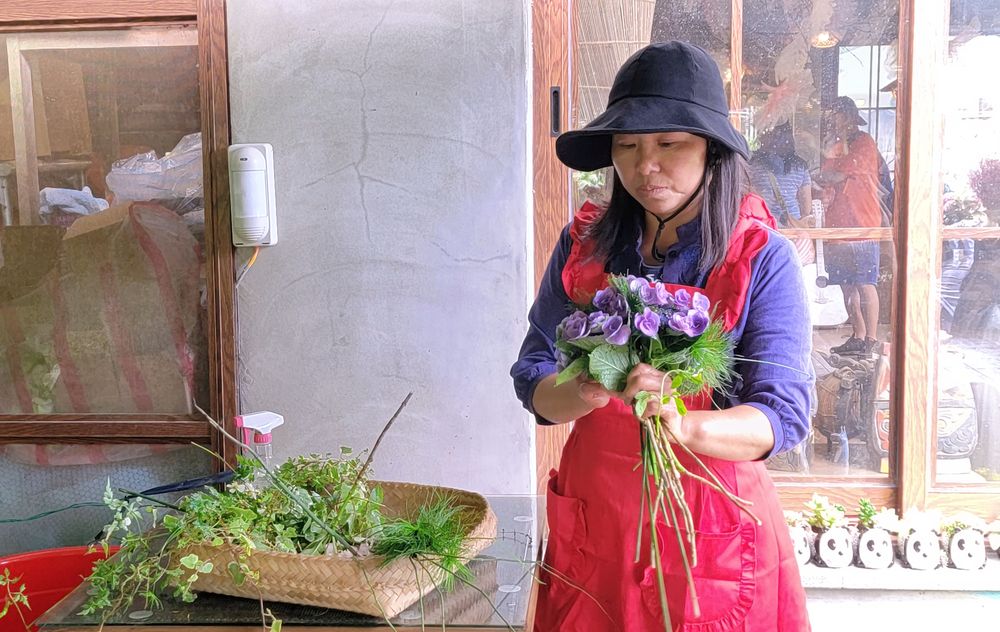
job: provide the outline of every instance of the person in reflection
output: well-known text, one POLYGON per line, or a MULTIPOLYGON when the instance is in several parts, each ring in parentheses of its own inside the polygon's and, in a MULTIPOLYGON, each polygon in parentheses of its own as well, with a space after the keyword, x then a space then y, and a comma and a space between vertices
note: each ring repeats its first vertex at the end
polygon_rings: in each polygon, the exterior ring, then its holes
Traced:
POLYGON ((812 183, 807 162, 797 155, 791 126, 787 121, 759 135, 759 149, 755 151, 749 163, 750 182, 753 190, 761 196, 774 215, 780 227, 788 227, 802 225, 811 211, 812 195, 812 183))
MULTIPOLYGON (((759 137, 759 149, 754 152, 749 162, 750 181, 752 190, 763 198, 769 209, 775 216, 779 227, 784 228, 808 227, 814 225, 810 216, 812 201, 812 182, 806 161, 797 155, 791 125, 786 122, 762 133, 759 137)), ((796 249, 800 263, 804 266, 816 260, 813 242, 806 238, 796 238, 791 241, 796 249)))
MULTIPOLYGON (((829 111, 832 124, 832 138, 828 145, 817 181, 823 186, 829 203, 824 219, 824 227, 876 228, 883 225, 883 211, 880 196, 880 164, 884 162, 872 137, 858 128, 868 124, 860 115, 853 99, 842 95, 834 101, 829 111)), ((877 343, 877 327, 879 316, 879 299, 876 286, 878 277, 880 254, 879 242, 875 240, 839 240, 826 243, 826 266, 830 283, 841 285, 852 333, 846 342, 829 350, 835 354, 870 357, 877 343)))
MULTIPOLYGON (((775 221, 760 197, 749 193, 747 141, 732 127, 719 69, 708 53, 688 43, 668 42, 649 45, 628 58, 616 76, 605 112, 581 129, 563 133, 556 141, 556 155, 570 168, 585 172, 613 166, 613 191, 607 208, 584 203, 558 240, 529 315, 529 328, 511 372, 517 396, 541 425, 576 421, 547 491, 548 542, 534 627, 538 632, 563 631, 588 632, 662 630, 664 626, 654 565, 664 571, 669 612, 674 629, 722 629, 795 632, 809 630, 804 593, 778 498, 762 459, 791 449, 807 436, 812 395, 811 336, 804 284, 793 245, 773 229, 775 221), (650 534, 648 519, 639 517, 644 479, 639 463, 640 431, 630 405, 641 391, 659 394, 665 374, 641 362, 630 372, 623 392, 612 392, 592 381, 570 381, 556 386, 556 328, 578 303, 587 303, 606 285, 608 272, 656 278, 672 289, 704 292, 736 345, 737 374, 732 387, 681 413, 652 399, 645 415, 655 415, 732 490, 751 500, 760 525, 721 495, 687 476, 681 478, 699 540, 694 581, 701 607, 700 618, 693 615, 673 528, 659 518, 655 527, 664 545, 657 560, 651 558, 649 537, 636 538, 641 519, 644 534, 650 534)), ((694 472, 700 470, 681 449, 677 457, 694 472)))

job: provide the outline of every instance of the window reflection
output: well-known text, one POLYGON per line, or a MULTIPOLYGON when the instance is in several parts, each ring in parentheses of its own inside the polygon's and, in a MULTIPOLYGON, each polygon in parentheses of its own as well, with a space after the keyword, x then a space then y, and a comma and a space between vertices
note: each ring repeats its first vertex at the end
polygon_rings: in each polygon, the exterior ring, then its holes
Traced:
POLYGON ((983 78, 993 76, 1000 51, 1000 7, 995 3, 954 1, 951 5, 951 24, 943 86, 939 96, 944 118, 944 135, 941 171, 943 180, 940 291, 940 318, 937 408, 937 481, 948 484, 1000 482, 1000 391, 996 385, 1000 379, 1000 251, 1000 151, 994 141, 1000 137, 1000 86, 983 78))
MULTIPOLYGON (((814 328, 814 363, 817 375, 817 404, 811 437, 794 451, 772 460, 768 467, 794 475, 887 476, 891 461, 888 346, 892 337, 889 328, 894 265, 892 241, 897 60, 898 3, 887 0, 861 0, 850 5, 820 0, 784 2, 744 0, 742 33, 731 34, 731 3, 726 0, 639 0, 618 4, 581 0, 576 5, 574 72, 579 86, 574 105, 574 127, 583 125, 603 109, 615 71, 631 53, 651 41, 680 38, 700 45, 716 58, 727 87, 742 86, 734 115, 755 151, 750 165, 753 189, 763 197, 797 249, 808 292, 814 328), (740 55, 732 55, 731 41, 741 42, 740 55)), ((605 199, 608 189, 607 172, 574 174, 574 206, 586 198, 605 199)))
POLYGON ((42 32, 7 34, 0 42, 0 334, 0 414, 190 413, 193 397, 207 401, 208 378, 204 251, 204 214, 198 78, 197 32, 191 27, 151 27, 116 31, 42 32))

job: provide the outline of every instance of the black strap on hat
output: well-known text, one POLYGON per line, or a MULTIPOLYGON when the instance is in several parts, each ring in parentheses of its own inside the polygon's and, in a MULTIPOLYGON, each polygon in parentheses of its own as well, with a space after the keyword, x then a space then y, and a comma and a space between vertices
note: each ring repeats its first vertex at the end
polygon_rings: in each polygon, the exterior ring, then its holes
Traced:
POLYGON ((659 218, 649 210, 644 208, 645 211, 654 217, 659 223, 652 242, 651 253, 654 260, 660 263, 665 262, 665 253, 661 253, 656 246, 665 224, 669 222, 675 218, 688 207, 695 198, 702 190, 704 185, 705 175, 703 174, 702 178, 697 188, 681 206, 674 212, 664 219, 659 218))

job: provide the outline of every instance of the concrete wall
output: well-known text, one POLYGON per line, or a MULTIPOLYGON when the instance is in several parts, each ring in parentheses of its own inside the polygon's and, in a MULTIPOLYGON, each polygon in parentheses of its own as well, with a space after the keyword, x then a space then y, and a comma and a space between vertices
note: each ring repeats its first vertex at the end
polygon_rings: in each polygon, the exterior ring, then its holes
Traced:
POLYGON ((528 164, 530 107, 528 36, 530 11, 527 1, 435 0, 350 0, 331 2, 229 0, 230 89, 233 142, 270 142, 274 147, 280 244, 264 250, 239 288, 240 378, 243 411, 270 409, 285 415, 287 425, 275 433, 275 456, 369 447, 408 390, 415 397, 380 447, 374 463, 377 477, 452 485, 492 493, 527 493, 533 488, 533 426, 513 396, 507 372, 525 330, 530 259, 528 164))

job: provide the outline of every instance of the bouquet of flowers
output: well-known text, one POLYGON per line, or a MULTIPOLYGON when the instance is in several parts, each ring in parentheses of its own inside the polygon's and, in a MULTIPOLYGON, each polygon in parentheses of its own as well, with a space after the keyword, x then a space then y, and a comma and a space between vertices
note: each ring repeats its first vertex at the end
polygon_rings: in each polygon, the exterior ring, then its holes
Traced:
POLYGON ((620 391, 624 387, 627 375, 640 361, 672 375, 672 398, 684 415, 683 396, 697 395, 708 389, 725 388, 732 373, 733 345, 719 322, 711 320, 709 299, 701 293, 681 289, 671 292, 663 284, 632 276, 609 275, 609 286, 597 292, 591 304, 567 316, 557 328, 557 385, 585 373, 609 390, 620 391))
MULTIPOLYGON (((684 561, 692 604, 696 617, 700 611, 690 570, 696 563, 693 520, 685 500, 680 476, 689 476, 717 490, 748 513, 750 503, 731 494, 697 456, 674 437, 667 423, 661 423, 660 414, 646 419, 645 413, 651 397, 659 397, 663 405, 673 405, 681 416, 688 412, 682 398, 706 394, 712 389, 726 389, 733 375, 734 345, 720 322, 712 318, 710 300, 704 295, 681 288, 671 292, 663 283, 628 275, 609 275, 607 287, 597 292, 591 304, 579 307, 561 322, 556 331, 557 385, 582 376, 598 382, 611 391, 623 391, 628 375, 637 364, 646 363, 665 373, 659 393, 639 392, 633 403, 633 411, 640 425, 642 463, 645 473, 636 550, 637 563, 644 515, 649 515, 652 526, 660 512, 673 525, 684 561), (676 458, 675 445, 690 455, 703 475, 691 472, 676 458), (677 528, 682 522, 688 535, 686 544, 677 528)), ((658 565, 660 550, 656 529, 650 527, 652 562, 657 565, 660 599, 667 630, 671 630, 662 570, 658 565)))

